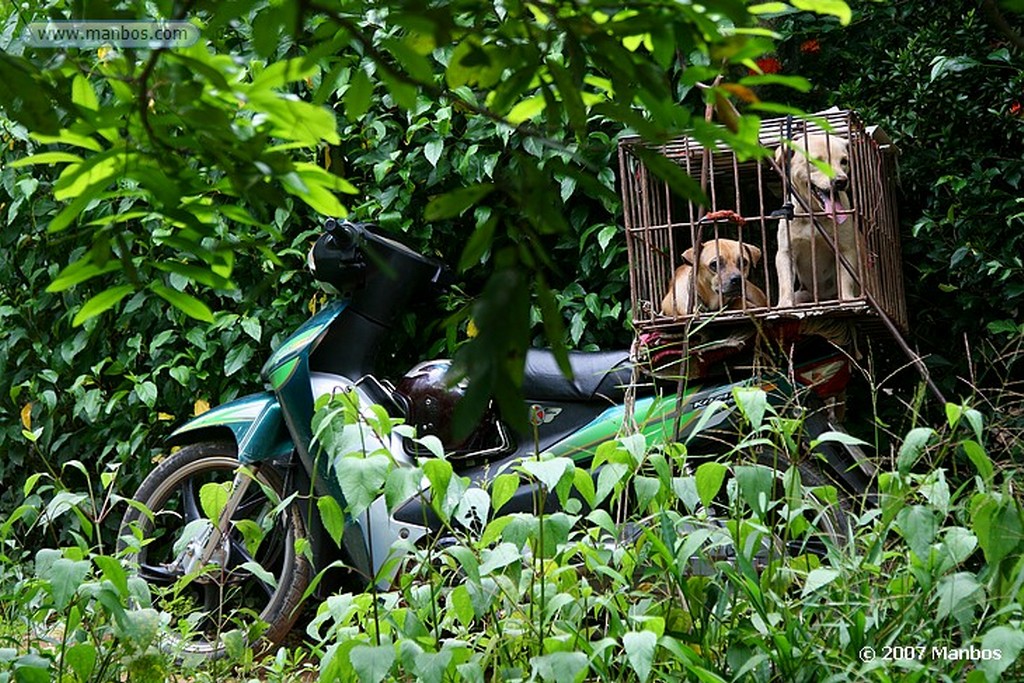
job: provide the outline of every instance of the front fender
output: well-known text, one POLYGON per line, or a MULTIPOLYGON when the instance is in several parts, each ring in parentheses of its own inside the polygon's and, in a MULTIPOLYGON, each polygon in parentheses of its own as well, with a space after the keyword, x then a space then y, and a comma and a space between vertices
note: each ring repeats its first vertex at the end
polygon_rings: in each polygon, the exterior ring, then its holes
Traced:
POLYGON ((171 445, 179 445, 200 440, 212 432, 230 431, 238 447, 238 458, 243 463, 247 464, 289 456, 294 446, 283 419, 280 404, 272 393, 264 392, 243 397, 208 411, 194 418, 174 431, 168 440, 171 445))

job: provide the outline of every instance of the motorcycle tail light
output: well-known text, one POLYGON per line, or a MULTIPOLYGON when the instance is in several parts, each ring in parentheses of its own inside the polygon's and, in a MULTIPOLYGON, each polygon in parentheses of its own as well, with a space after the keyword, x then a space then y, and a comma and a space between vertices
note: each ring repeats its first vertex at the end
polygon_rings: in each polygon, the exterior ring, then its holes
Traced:
POLYGON ((832 356, 797 367, 795 371, 796 380, 802 385, 809 387, 820 398, 826 398, 837 395, 843 391, 849 382, 851 375, 849 363, 843 356, 832 356))

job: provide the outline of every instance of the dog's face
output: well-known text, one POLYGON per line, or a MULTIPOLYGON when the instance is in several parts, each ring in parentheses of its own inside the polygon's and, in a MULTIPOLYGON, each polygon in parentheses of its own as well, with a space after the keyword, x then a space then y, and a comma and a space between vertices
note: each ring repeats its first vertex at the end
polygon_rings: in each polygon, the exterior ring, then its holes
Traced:
MULTIPOLYGON (((743 295, 743 282, 747 277, 751 269, 761 259, 761 251, 757 246, 726 239, 716 239, 705 242, 700 249, 699 260, 696 264, 697 292, 704 304, 711 309, 723 308, 743 295)), ((684 262, 695 264, 695 250, 691 247, 683 253, 684 262)))
POLYGON ((776 159, 781 167, 787 156, 790 160, 791 183, 793 191, 811 202, 811 210, 833 216, 840 224, 848 216, 836 213, 837 209, 848 208, 848 202, 845 194, 850 185, 848 146, 847 140, 834 136, 813 135, 806 138, 806 148, 800 138, 793 143, 799 151, 795 154, 792 148, 781 146, 776 153, 776 159), (813 159, 832 169, 831 177, 816 164, 812 163, 809 159, 813 159))

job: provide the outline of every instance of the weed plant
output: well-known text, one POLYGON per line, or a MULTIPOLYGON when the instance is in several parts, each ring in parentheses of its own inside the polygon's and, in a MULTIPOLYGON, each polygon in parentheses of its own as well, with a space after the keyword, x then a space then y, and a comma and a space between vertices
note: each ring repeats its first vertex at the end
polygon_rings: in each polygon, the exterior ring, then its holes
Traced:
POLYGON ((473 487, 442 457, 421 458, 416 467, 398 466, 386 451, 354 447, 353 433, 412 433, 381 411, 366 411, 341 395, 319 409, 316 432, 347 501, 343 513, 357 518, 378 495, 392 508, 422 487, 445 531, 428 542, 396 548, 367 590, 327 595, 305 626, 305 643, 258 658, 260 644, 245 640, 252 624, 225 633, 226 656, 215 662, 187 662, 175 657, 163 600, 101 546, 93 519, 104 504, 62 488, 60 478, 33 477, 24 488, 25 502, 0 527, 0 682, 220 679, 289 681, 316 676, 323 681, 705 681, 1013 681, 1021 678, 1024 535, 1017 468, 991 460, 982 413, 968 406, 947 404, 942 428, 916 427, 906 435, 872 494, 849 500, 833 486, 805 478, 800 452, 785 453, 792 465, 780 473, 762 464, 764 448, 792 449, 793 424, 768 406, 762 418, 718 461, 695 460, 683 444, 650 444, 634 434, 602 445, 590 467, 540 454, 492 475, 484 488, 473 487), (29 553, 18 539, 74 517, 78 531, 56 546, 29 553), (523 482, 537 486, 535 513, 496 514, 523 482), (842 500, 846 525, 826 529, 827 511, 842 500), (559 500, 559 511, 538 513, 549 495, 559 500))

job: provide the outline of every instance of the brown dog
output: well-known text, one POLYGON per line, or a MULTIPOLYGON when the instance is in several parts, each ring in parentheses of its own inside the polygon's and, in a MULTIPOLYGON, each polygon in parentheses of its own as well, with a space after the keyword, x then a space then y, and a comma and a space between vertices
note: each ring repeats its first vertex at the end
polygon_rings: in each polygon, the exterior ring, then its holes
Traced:
POLYGON ((815 227, 811 216, 819 222, 858 275, 860 262, 857 232, 853 218, 849 213, 849 165, 847 140, 833 136, 813 135, 806 137, 806 146, 799 141, 794 144, 797 152, 784 145, 777 150, 776 159, 781 167, 787 156, 790 160, 790 190, 810 210, 810 214, 796 201, 796 217, 791 221, 779 221, 776 267, 779 280, 779 307, 786 307, 815 300, 854 299, 861 294, 853 276, 836 256, 829 245, 829 241, 815 227), (817 160, 832 169, 831 177, 809 159, 817 160))
POLYGON ((664 315, 677 317, 694 313, 700 310, 742 309, 763 307, 767 306, 767 298, 763 290, 747 280, 750 269, 760 260, 762 252, 757 246, 726 239, 708 240, 702 245, 694 283, 695 250, 691 247, 682 254, 684 263, 675 271, 669 290, 662 300, 662 311, 664 315), (693 305, 693 292, 697 295, 697 306, 693 305))

